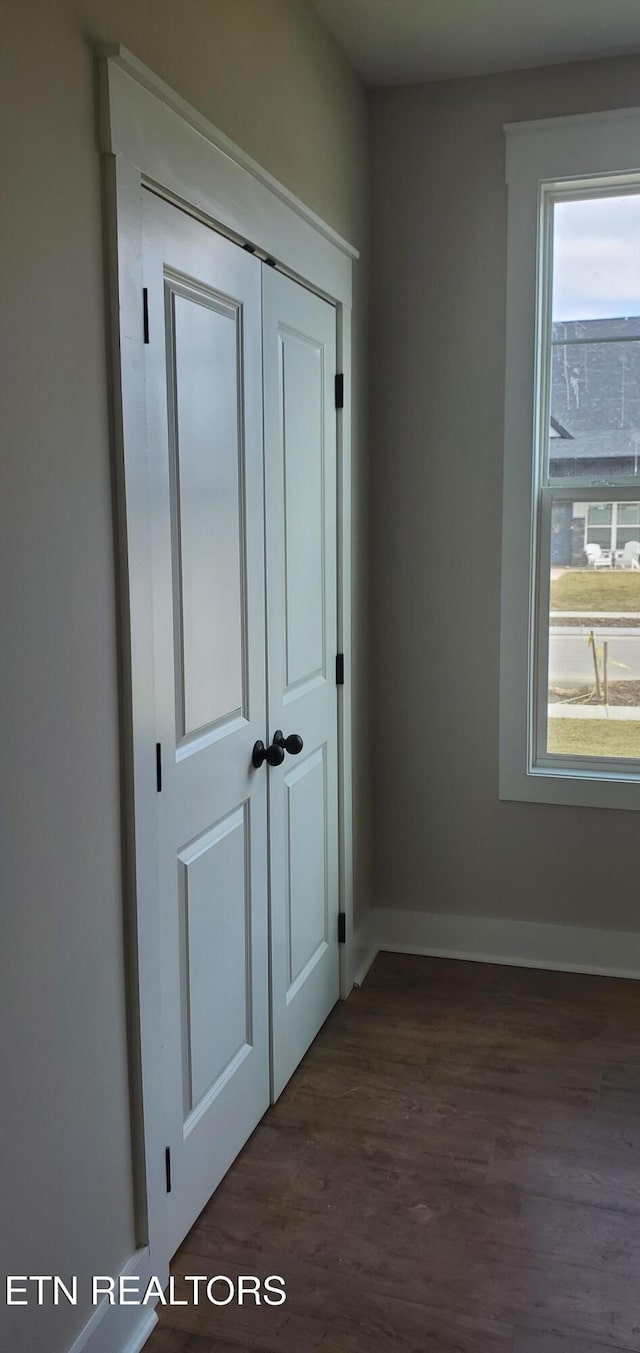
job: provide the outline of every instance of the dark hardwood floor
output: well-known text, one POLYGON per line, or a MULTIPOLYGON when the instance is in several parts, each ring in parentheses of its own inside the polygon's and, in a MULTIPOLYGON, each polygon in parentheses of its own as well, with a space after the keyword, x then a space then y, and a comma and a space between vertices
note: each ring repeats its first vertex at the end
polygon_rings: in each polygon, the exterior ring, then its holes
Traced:
POLYGON ((628 981, 381 953, 362 988, 336 1007, 292 1081, 256 1131, 175 1257, 176 1296, 184 1296, 180 1274, 284 1276, 288 1301, 277 1307, 249 1305, 165 1307, 144 1353, 243 1353, 243 1349, 308 1353, 593 1353, 640 1349, 640 984, 628 981))

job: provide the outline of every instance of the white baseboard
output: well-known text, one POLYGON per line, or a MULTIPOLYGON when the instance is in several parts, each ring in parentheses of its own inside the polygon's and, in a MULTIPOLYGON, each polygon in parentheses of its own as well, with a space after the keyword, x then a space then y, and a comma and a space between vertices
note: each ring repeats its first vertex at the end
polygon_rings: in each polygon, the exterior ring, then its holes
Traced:
POLYGON ((579 972, 640 980, 640 933, 598 929, 496 918, 442 914, 387 907, 374 909, 371 923, 376 950, 411 953, 506 965, 579 972))
POLYGON ((377 914, 375 909, 371 908, 354 933, 352 943, 352 975, 353 985, 357 987, 361 986, 379 950, 379 945, 377 941, 377 914))
MULTIPOLYGON (((73 1344, 68 1353, 140 1353, 159 1319, 152 1305, 110 1305, 105 1297, 99 1304, 73 1344)), ((143 1291, 152 1275, 152 1267, 148 1248, 143 1248, 135 1252, 121 1271, 121 1276, 138 1276, 140 1280, 140 1290, 143 1291)), ((168 1280, 168 1274, 158 1274, 164 1286, 168 1280)))

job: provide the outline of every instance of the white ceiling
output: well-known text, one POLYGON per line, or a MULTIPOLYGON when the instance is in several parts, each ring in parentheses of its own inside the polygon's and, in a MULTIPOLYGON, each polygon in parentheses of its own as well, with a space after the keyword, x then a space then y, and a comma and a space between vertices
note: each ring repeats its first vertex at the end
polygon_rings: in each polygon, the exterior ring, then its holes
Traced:
POLYGON ((635 52, 640 52, 640 0, 311 0, 368 85, 384 86, 483 74, 635 52))

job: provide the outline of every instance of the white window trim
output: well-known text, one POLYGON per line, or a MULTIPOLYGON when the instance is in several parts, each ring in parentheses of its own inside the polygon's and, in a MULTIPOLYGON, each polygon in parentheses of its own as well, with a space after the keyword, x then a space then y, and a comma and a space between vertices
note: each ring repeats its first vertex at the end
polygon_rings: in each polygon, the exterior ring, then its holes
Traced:
MULTIPOLYGON (((547 569, 546 600, 548 609, 548 563, 538 545, 544 541, 539 516, 538 418, 544 416, 544 401, 537 398, 536 360, 545 308, 538 281, 543 274, 549 283, 551 269, 542 270, 543 216, 551 195, 571 179, 574 190, 602 187, 615 175, 618 186, 639 182, 640 170, 640 107, 505 126, 508 199, 505 414, 500 686, 500 797, 504 799, 581 806, 640 809, 640 773, 636 763, 605 762, 586 764, 580 760, 534 766, 535 727, 541 711, 534 709, 533 655, 536 626, 536 569, 547 569)), ((597 498, 598 490, 587 490, 568 479, 557 485, 553 496, 579 496, 582 502, 597 498)), ((621 501, 626 497, 624 480, 608 491, 621 501)), ((544 615, 545 589, 543 585, 537 601, 544 615)))

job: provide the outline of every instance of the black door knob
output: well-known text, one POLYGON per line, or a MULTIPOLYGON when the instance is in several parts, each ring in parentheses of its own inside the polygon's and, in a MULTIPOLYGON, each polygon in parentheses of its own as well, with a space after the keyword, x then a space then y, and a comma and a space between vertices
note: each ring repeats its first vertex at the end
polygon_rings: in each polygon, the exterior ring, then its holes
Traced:
POLYGON ((275 745, 292 755, 298 755, 303 748, 303 738, 298 734, 294 733, 285 738, 281 730, 277 730, 272 741, 275 745))
POLYGON ((285 751, 284 747, 278 744, 274 737, 274 742, 271 746, 265 747, 264 741, 260 740, 255 742, 252 753, 252 763, 255 768, 260 768, 266 759, 268 765, 274 767, 282 764, 285 756, 285 751))

